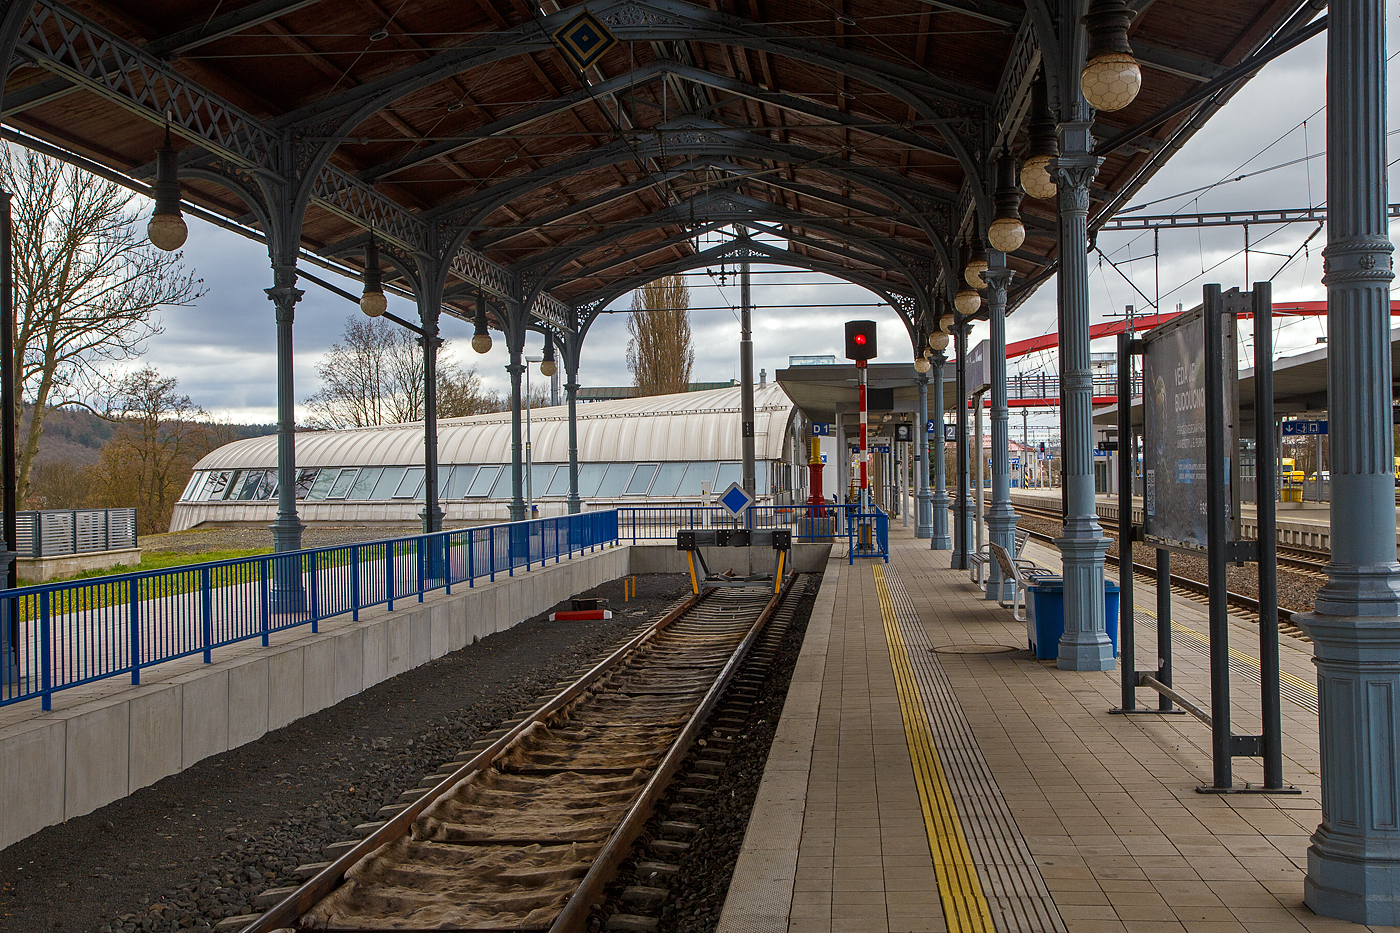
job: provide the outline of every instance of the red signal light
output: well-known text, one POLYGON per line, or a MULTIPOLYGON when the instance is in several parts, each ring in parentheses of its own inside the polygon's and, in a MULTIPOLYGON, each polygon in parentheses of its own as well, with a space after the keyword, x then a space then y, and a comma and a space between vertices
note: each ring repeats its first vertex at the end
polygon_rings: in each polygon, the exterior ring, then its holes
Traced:
POLYGON ((864 346, 867 342, 867 337, 863 334, 856 334, 854 337, 854 342, 858 345, 864 346))

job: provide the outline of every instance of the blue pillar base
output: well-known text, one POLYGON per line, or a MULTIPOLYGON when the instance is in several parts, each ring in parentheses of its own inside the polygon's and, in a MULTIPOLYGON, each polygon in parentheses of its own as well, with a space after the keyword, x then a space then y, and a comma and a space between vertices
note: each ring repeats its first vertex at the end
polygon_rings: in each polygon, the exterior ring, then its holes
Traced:
MULTIPOLYGON (((272 586, 270 593, 270 611, 280 614, 295 614, 304 612, 306 608, 306 597, 300 569, 285 561, 274 562, 272 586)), ((289 520, 280 517, 269 528, 273 537, 275 553, 301 550, 304 524, 294 517, 289 520)))
MULTIPOLYGON (((1014 535, 1018 517, 1009 503, 997 503, 985 514, 989 541, 996 543, 1005 549, 1014 559, 1015 555, 1014 535)), ((1014 595, 1014 581, 1004 579, 1000 566, 996 561, 991 561, 989 568, 988 578, 985 589, 985 598, 989 600, 997 599, 1008 602, 1014 595)))
POLYGON ((1116 665, 1112 643, 1107 635, 1104 611, 1104 557, 1108 543, 1094 518, 1086 518, 1082 522, 1073 519, 1065 525, 1066 536, 1054 540, 1061 552, 1065 605, 1065 632, 1059 644, 1057 667, 1062 670, 1085 671, 1112 671, 1116 665))
POLYGON ((422 521, 422 526, 424 534, 431 534, 442 530, 445 513, 440 507, 432 510, 431 516, 426 508, 420 512, 420 518, 422 521))
POLYGON ((927 488, 918 492, 916 513, 917 517, 915 536, 920 539, 927 539, 933 537, 933 513, 932 494, 927 488))
POLYGON ((582 510, 581 507, 581 499, 575 495, 569 497, 567 509, 568 509, 568 514, 580 514, 582 510))
POLYGON ((930 550, 949 551, 953 546, 950 530, 950 519, 949 500, 947 496, 942 494, 935 494, 932 501, 932 533, 930 537, 930 550))
POLYGON ((1400 812, 1400 782, 1392 764, 1400 750, 1400 619, 1393 616, 1343 616, 1310 613, 1294 615, 1295 622, 1313 639, 1320 700, 1319 720, 1321 771, 1324 776, 1321 824, 1311 838, 1304 902, 1319 915, 1375 926, 1400 926, 1400 832, 1395 815, 1400 812))

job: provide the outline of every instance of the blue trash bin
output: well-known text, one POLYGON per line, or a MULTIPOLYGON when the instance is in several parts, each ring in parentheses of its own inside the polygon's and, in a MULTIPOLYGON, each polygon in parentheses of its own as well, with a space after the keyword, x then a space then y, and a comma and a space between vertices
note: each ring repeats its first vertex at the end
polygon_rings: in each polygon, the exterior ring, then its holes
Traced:
MULTIPOLYGON (((1028 587, 1027 612, 1027 624, 1028 646, 1039 660, 1051 660, 1058 657, 1058 645, 1064 633, 1064 610, 1063 579, 1059 577, 1042 579, 1028 587)), ((1107 633, 1113 646, 1114 657, 1117 657, 1119 602, 1119 586, 1115 583, 1105 580, 1105 620, 1107 633)))

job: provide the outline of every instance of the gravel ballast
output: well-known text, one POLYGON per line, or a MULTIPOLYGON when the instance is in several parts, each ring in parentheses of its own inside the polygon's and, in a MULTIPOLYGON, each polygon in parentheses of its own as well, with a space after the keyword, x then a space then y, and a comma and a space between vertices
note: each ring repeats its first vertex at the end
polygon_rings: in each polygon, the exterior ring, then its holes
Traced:
POLYGON ((609 598, 615 615, 611 621, 549 623, 541 615, 393 679, 244 746, 206 760, 86 816, 47 829, 0 852, 0 932, 208 930, 222 918, 253 912, 252 897, 265 889, 298 884, 296 866, 321 860, 324 845, 353 836, 353 828, 503 720, 508 719, 685 595, 689 587, 685 574, 637 575, 638 597, 624 604, 622 583, 615 581, 581 595, 609 598))

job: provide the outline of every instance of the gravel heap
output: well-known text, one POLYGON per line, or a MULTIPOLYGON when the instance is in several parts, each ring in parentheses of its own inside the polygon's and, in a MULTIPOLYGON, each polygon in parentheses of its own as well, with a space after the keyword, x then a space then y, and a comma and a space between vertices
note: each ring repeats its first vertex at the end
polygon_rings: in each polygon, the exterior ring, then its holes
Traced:
POLYGON ((249 744, 208 759, 88 815, 51 827, 0 852, 0 932, 24 933, 62 929, 107 932, 207 930, 224 917, 254 912, 252 898, 265 889, 299 884, 293 872, 298 865, 321 860, 324 845, 353 836, 352 829, 474 741, 682 598, 689 590, 686 574, 637 576, 638 597, 624 604, 620 580, 580 595, 608 598, 615 611, 613 621, 549 623, 543 615, 402 675, 249 744))

